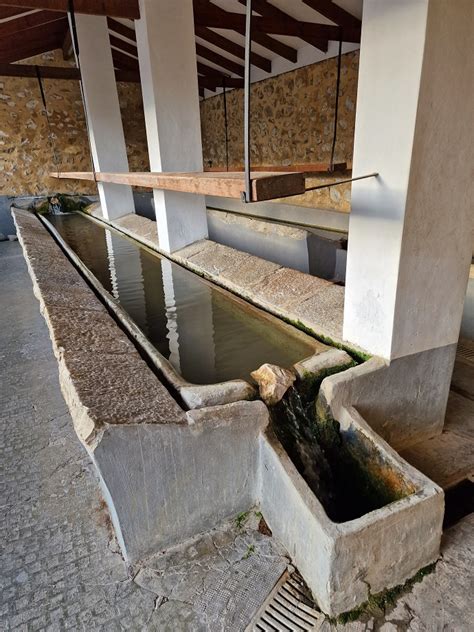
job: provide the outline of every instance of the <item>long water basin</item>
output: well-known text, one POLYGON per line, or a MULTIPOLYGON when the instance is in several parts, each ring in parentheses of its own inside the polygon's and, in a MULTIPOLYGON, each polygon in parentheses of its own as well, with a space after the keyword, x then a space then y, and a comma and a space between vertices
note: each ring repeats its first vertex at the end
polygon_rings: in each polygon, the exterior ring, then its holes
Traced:
POLYGON ((249 380, 250 373, 265 362, 287 367, 315 352, 316 343, 311 338, 210 284, 191 272, 117 232, 79 214, 49 215, 48 219, 64 240, 107 291, 111 293, 154 346, 186 381, 195 384, 211 384, 238 379, 249 380))

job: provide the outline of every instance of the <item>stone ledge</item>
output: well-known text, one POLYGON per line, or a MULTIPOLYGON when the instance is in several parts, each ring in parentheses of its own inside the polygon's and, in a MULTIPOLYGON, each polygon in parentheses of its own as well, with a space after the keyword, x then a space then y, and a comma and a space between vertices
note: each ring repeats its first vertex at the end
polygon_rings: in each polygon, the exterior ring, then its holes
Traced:
POLYGON ((68 405, 74 412, 73 417, 77 433, 82 441, 89 445, 97 443, 106 426, 121 424, 162 423, 186 424, 185 414, 140 356, 135 347, 126 335, 116 324, 105 308, 35 216, 28 212, 13 210, 13 216, 40 308, 48 326, 59 368, 61 388, 68 405))

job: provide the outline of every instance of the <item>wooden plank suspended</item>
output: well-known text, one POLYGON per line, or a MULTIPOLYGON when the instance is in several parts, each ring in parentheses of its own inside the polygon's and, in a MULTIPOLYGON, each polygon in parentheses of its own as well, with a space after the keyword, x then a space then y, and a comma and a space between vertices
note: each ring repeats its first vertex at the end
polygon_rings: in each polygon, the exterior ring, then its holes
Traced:
MULTIPOLYGON (((65 179, 76 179, 120 184, 173 191, 233 198, 240 199, 245 187, 244 173, 239 172, 201 172, 179 173, 142 172, 124 173, 111 173, 97 172, 94 179, 94 172, 53 172, 50 177, 65 179)), ((252 194, 253 201, 263 201, 291 195, 299 195, 305 193, 305 179, 303 173, 293 172, 252 172, 251 176, 252 194)))

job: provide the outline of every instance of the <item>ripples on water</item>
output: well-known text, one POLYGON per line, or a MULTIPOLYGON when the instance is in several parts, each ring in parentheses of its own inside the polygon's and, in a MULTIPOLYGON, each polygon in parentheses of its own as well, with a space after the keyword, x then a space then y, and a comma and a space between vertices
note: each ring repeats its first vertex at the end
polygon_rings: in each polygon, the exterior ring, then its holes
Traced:
POLYGON ((71 248, 108 291, 113 295, 162 355, 168 358, 177 371, 190 383, 205 384, 240 378, 248 380, 250 372, 267 362, 287 367, 299 360, 312 354, 313 348, 281 326, 276 318, 271 322, 257 310, 248 307, 204 282, 196 275, 163 257, 153 254, 136 243, 79 214, 49 216, 48 218, 71 248))

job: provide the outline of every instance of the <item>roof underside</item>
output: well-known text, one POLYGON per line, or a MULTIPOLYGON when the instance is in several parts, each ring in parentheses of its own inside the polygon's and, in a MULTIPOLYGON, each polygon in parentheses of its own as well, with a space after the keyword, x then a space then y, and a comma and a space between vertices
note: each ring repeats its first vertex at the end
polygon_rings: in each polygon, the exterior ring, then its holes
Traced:
MULTIPOLYGON (((342 38, 347 50, 358 46, 360 39, 362 0, 263 0, 253 0, 254 13, 252 43, 252 75, 255 81, 334 55, 335 42, 342 38)), ((246 0, 193 0, 194 8, 198 80, 201 95, 210 95, 225 86, 229 88, 243 87, 244 65, 244 18, 246 0)), ((72 58, 72 47, 67 16, 67 0, 0 0, 0 63, 4 69, 4 74, 11 74, 4 66, 56 49, 62 49, 65 59, 72 58)), ((76 13, 107 15, 115 68, 132 80, 139 80, 138 58, 133 20, 139 17, 138 0, 75 0, 74 5, 76 13)))

